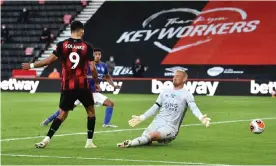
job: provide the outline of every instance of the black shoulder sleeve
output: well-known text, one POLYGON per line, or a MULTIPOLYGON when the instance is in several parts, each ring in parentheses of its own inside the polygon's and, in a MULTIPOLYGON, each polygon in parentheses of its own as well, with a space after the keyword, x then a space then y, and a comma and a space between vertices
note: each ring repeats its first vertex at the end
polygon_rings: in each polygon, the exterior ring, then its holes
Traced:
POLYGON ((63 45, 62 43, 64 42, 59 42, 58 44, 57 42, 56 49, 51 53, 53 54, 59 58, 62 54, 62 51, 63 47, 62 49, 63 45))
POLYGON ((94 55, 94 53, 92 45, 88 43, 86 43, 87 45, 87 55, 86 56, 89 61, 93 61, 94 59, 93 53, 94 55))

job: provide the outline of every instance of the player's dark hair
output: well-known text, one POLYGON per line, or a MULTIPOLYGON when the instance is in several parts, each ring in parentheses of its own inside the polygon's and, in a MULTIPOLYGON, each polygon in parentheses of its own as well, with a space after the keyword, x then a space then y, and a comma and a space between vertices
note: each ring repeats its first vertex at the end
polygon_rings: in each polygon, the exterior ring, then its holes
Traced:
POLYGON ((92 51, 97 52, 101 52, 102 54, 102 50, 99 48, 94 48, 94 50, 92 51))
POLYGON ((82 29, 84 29, 84 26, 82 22, 78 21, 74 21, 72 22, 70 27, 71 31, 72 32, 82 29))

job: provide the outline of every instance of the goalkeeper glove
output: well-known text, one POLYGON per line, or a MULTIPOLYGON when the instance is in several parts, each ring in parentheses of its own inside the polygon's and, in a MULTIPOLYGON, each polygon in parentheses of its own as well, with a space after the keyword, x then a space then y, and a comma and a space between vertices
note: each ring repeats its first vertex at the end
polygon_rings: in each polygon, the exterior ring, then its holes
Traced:
POLYGON ((209 127, 210 123, 210 120, 212 120, 208 117, 207 117, 206 113, 205 115, 203 115, 202 119, 201 117, 201 122, 207 127, 209 127))
POLYGON ((141 123, 141 122, 145 120, 145 117, 142 115, 138 116, 134 115, 133 114, 132 119, 131 118, 128 122, 131 127, 134 127, 141 123))

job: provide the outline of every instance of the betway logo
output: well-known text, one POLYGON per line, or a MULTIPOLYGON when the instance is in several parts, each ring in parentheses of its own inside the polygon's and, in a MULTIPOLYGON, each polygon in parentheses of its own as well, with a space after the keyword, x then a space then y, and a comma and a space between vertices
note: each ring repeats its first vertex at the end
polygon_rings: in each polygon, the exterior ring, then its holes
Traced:
MULTIPOLYGON (((105 92, 105 91, 109 92, 113 92, 113 94, 119 94, 121 88, 117 89, 114 89, 113 85, 112 87, 108 82, 101 82, 100 85, 101 91, 105 92)), ((119 82, 113 81, 114 83, 114 85, 118 85, 122 87, 123 82, 119 82)))
MULTIPOLYGON (((219 83, 220 82, 212 82, 214 83, 207 81, 189 81, 185 83, 184 87, 193 94, 205 94, 211 96, 212 96, 215 94, 217 87, 219 83)), ((172 88, 173 86, 173 85, 172 81, 165 81, 164 83, 155 79, 153 79, 152 82, 152 93, 159 93, 165 88, 172 88)))
POLYGON ((273 91, 276 90, 276 82, 269 82, 268 84, 264 83, 260 84, 256 83, 255 80, 251 80, 251 85, 250 90, 251 94, 259 94, 257 93, 266 94, 272 94, 273 91))
POLYGON ((246 20, 247 16, 247 13, 241 9, 237 8, 227 7, 221 8, 216 8, 208 10, 201 12, 195 9, 185 8, 177 8, 166 10, 161 11, 153 14, 146 19, 142 24, 143 29, 124 32, 117 40, 116 43, 120 43, 137 42, 153 40, 153 44, 161 49, 170 53, 179 51, 185 49, 203 44, 211 41, 212 40, 211 36, 217 35, 248 33, 255 31, 260 23, 260 20, 246 20), (150 23, 155 19, 160 16, 166 17, 165 13, 172 13, 174 12, 182 12, 189 13, 193 14, 197 16, 197 20, 182 20, 178 17, 174 18, 167 18, 167 22, 165 23, 163 27, 153 28, 150 23), (202 39, 189 44, 183 45, 173 49, 161 43, 162 40, 176 38, 194 37, 195 36, 206 36, 202 39), (218 12, 218 14, 222 13, 222 11, 228 11, 239 13, 240 17, 240 21, 234 21, 227 17, 223 17, 219 15, 216 15, 216 17, 204 17, 204 15, 209 13, 218 12), (199 25, 193 25, 185 26, 185 24, 197 23, 198 22, 202 23, 199 25))
POLYGON ((35 93, 39 84, 39 81, 35 81, 25 80, 27 81, 23 80, 19 81, 15 79, 9 79, 8 81, 6 80, 2 81, 0 85, 1 89, 4 90, 9 90, 14 91, 18 90, 22 91, 20 90, 30 91, 30 93, 35 93))

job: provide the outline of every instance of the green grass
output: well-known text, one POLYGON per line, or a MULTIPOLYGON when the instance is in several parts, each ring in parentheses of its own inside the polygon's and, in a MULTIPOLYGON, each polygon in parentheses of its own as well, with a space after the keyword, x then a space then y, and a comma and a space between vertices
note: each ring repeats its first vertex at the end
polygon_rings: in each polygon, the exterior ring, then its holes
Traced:
MULTIPOLYGON (((101 131, 111 130, 130 129, 127 122, 132 114, 140 114, 145 111, 153 104, 157 97, 156 95, 108 95, 115 103, 115 110, 112 121, 120 127, 116 129, 107 129, 101 127, 104 116, 104 107, 96 107, 97 122, 96 131, 101 133, 95 133, 94 142, 99 148, 94 149, 84 149, 86 138, 85 134, 67 136, 54 137, 48 147, 44 149, 38 149, 34 148, 34 143, 41 141, 41 138, 36 138, 21 140, 5 141, 1 141, 1 149, 2 157, 1 164, 10 165, 87 165, 95 164, 99 165, 116 164, 160 164, 183 164, 188 163, 225 164, 256 164, 260 165, 269 164, 276 164, 276 134, 275 129, 276 123, 276 99, 267 97, 231 97, 219 96, 215 97, 197 96, 195 98, 198 105, 203 113, 207 113, 212 118, 212 122, 243 120, 248 120, 239 122, 231 123, 213 124, 210 128, 206 128, 202 125, 198 126, 186 126, 182 127, 176 140, 167 145, 163 145, 155 144, 151 146, 124 149, 116 148, 116 143, 121 142, 126 139, 131 139, 141 135, 143 130, 109 132, 105 133, 101 131), (266 125, 266 129, 264 133, 259 135, 253 134, 249 131, 249 124, 250 120, 255 118, 275 118, 275 119, 264 120, 266 125), (18 155, 29 155, 19 157, 11 156, 11 154, 18 155), (9 153, 9 157, 4 155, 9 153), (68 158, 58 158, 60 157, 70 157, 68 158)), ((49 127, 43 127, 39 126, 40 122, 49 115, 57 110, 59 99, 59 94, 55 93, 39 93, 35 94, 21 93, 1 93, 1 128, 2 140, 12 138, 43 136, 47 133, 49 127)), ((86 113, 82 107, 79 107, 72 112, 71 111, 68 118, 56 134, 85 133, 86 129, 86 113)), ((182 124, 195 124, 200 122, 189 111, 182 124)), ((143 128, 148 126, 152 119, 148 119, 137 128, 143 128)))

